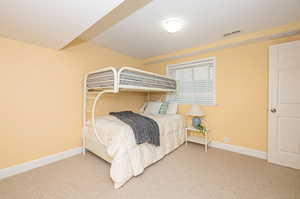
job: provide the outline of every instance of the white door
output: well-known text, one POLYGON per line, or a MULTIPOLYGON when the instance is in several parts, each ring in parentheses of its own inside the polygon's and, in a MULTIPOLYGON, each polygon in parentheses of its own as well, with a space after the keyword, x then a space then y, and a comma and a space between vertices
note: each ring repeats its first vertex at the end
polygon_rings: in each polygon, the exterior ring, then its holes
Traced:
POLYGON ((269 50, 269 120, 268 143, 268 161, 272 163, 278 164, 298 169, 300 169, 300 41, 296 41, 277 45, 271 46, 269 50))

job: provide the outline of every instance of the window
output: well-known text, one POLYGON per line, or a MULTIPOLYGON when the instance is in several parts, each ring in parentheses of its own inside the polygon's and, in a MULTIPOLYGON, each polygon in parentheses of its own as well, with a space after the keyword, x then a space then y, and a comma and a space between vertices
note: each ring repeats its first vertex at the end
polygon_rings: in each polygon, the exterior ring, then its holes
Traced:
POLYGON ((167 71, 169 76, 177 80, 177 92, 168 96, 168 101, 174 101, 183 104, 189 104, 212 105, 216 105, 215 78, 215 74, 216 62, 214 57, 211 58, 193 61, 192 62, 176 64, 167 66, 167 71))

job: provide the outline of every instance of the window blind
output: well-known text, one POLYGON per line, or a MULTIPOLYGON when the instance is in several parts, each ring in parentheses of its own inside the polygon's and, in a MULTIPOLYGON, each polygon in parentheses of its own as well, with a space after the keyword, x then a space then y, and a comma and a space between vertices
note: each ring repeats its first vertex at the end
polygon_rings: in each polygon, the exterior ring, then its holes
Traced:
POLYGON ((198 60, 191 62, 172 65, 167 66, 167 71, 169 76, 173 78, 177 81, 177 92, 168 96, 168 101, 174 101, 181 104, 189 104, 212 105, 216 105, 215 78, 215 72, 216 64, 215 58, 206 59, 198 60))

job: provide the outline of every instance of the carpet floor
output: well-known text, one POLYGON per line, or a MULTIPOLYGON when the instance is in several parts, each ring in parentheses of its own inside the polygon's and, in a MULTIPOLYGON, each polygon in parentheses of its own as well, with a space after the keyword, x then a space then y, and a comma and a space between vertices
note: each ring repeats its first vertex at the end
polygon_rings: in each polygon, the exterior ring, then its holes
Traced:
POLYGON ((118 199, 223 199, 300 199, 300 171, 267 163, 265 160, 259 159, 212 148, 206 153, 201 145, 189 143, 187 147, 183 146, 167 156, 157 163, 146 169, 142 175, 133 178, 126 184, 121 189, 115 190, 109 175, 109 164, 92 154, 83 155, 79 155, 21 174, 5 179, 0 181, 0 199, 118 199))

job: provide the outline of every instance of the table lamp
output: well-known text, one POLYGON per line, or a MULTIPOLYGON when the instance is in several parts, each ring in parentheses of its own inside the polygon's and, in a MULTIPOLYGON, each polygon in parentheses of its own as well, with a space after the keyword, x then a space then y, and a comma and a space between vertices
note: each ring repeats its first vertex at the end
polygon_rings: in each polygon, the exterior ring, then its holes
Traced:
POLYGON ((202 111, 198 105, 192 105, 192 106, 189 111, 188 114, 188 115, 193 116, 192 123, 192 124, 194 128, 199 128, 197 127, 201 124, 201 120, 200 117, 204 116, 205 115, 203 111, 202 111))

